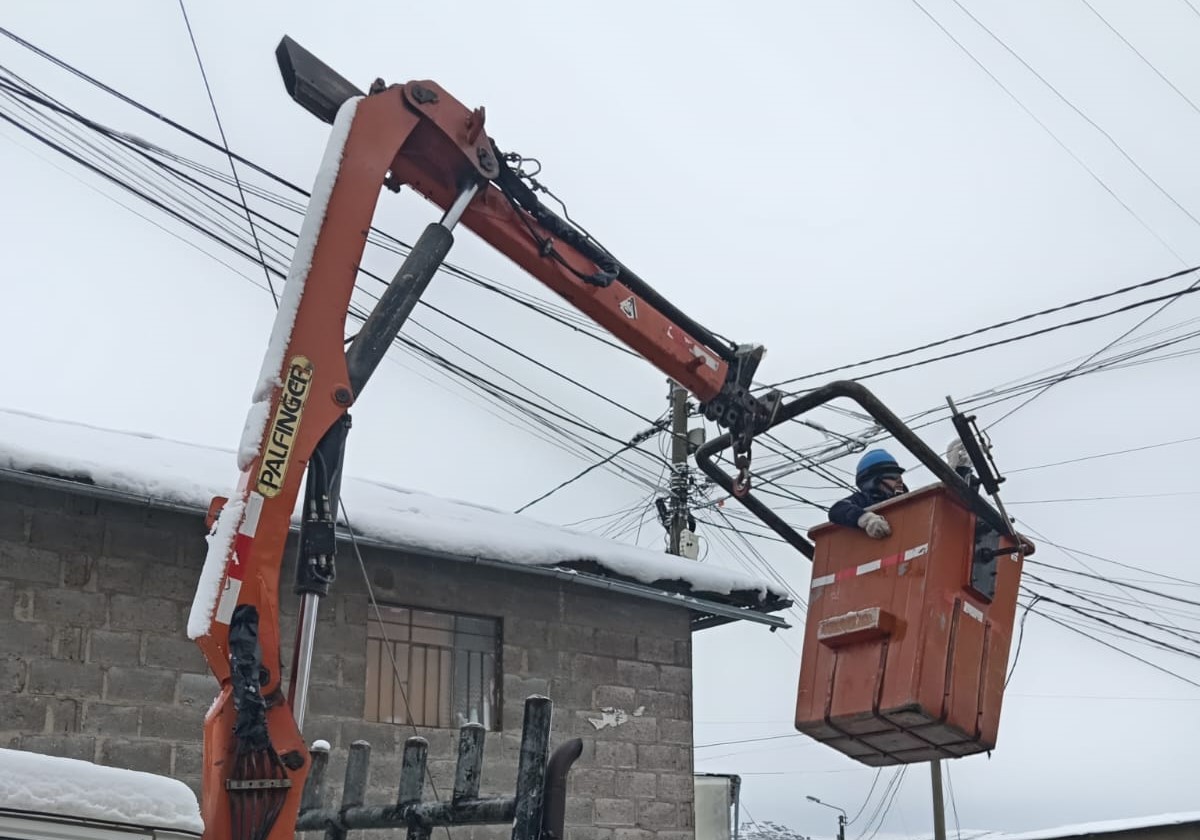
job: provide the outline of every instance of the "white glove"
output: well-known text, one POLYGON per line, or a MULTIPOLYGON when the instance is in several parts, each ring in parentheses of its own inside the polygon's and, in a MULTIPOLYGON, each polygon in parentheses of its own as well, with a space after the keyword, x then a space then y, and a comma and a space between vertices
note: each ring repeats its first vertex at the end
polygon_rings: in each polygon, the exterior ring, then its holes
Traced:
POLYGON ((969 470, 972 466, 970 458, 966 451, 965 447, 960 439, 956 438, 948 445, 946 453, 946 461, 951 468, 957 470, 965 468, 969 470))
POLYGON ((863 530, 872 538, 879 539, 883 539, 891 534, 890 526, 885 518, 878 514, 871 512, 865 512, 857 521, 858 527, 863 530))

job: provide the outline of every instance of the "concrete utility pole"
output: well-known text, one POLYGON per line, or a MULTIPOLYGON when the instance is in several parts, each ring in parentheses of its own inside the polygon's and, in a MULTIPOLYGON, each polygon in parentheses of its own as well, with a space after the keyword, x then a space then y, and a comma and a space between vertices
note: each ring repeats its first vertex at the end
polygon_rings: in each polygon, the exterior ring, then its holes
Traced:
POLYGON ((931 769, 934 827, 934 834, 935 840, 946 840, 941 760, 930 761, 931 769))
POLYGON ((681 535, 686 526, 688 517, 688 412, 687 407, 688 391, 672 380, 668 380, 672 415, 672 432, 670 494, 669 553, 681 555, 681 535))

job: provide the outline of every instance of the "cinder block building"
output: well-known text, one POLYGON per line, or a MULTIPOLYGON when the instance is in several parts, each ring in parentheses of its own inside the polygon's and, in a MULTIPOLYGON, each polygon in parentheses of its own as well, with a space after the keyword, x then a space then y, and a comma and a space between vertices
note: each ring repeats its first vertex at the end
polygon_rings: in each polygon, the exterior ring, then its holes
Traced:
MULTIPOLYGON (((305 737, 331 743, 330 778, 337 784, 350 742, 363 738, 372 744, 371 789, 378 802, 394 797, 402 743, 412 734, 428 738, 432 781, 444 797, 453 783, 453 759, 459 725, 472 720, 488 728, 482 792, 511 795, 515 781, 523 702, 529 694, 546 694, 555 704, 552 745, 580 736, 585 749, 571 776, 567 817, 571 837, 586 840, 691 840, 693 833, 691 633, 736 619, 782 625, 773 612, 789 605, 783 593, 742 575, 552 527, 521 517, 350 478, 343 490, 364 564, 347 543, 340 549, 338 581, 321 607, 305 737)), ((210 498, 228 491, 235 459, 226 452, 0 410, 0 745, 173 776, 199 789, 202 721, 218 687, 185 627, 206 549, 205 514, 210 498)), ((287 562, 281 584, 285 624, 295 622, 287 562)))

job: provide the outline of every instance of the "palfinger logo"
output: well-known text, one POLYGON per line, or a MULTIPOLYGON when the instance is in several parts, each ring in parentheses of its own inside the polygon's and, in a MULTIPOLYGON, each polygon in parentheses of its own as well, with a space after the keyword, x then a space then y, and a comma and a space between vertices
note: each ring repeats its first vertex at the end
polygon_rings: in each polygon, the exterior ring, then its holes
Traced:
POLYGON ((276 496, 281 491, 290 461, 312 379, 313 365, 305 356, 296 356, 291 361, 265 446, 256 486, 259 493, 269 498, 276 496))

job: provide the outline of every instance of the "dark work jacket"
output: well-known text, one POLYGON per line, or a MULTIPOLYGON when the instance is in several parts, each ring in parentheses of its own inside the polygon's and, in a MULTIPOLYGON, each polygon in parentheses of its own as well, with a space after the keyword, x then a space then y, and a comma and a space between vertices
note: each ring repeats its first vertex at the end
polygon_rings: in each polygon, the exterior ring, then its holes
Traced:
MULTIPOLYGON (((858 528, 857 523, 867 507, 874 505, 893 497, 884 495, 879 489, 874 489, 869 493, 859 490, 834 504, 828 511, 828 517, 831 522, 853 528, 858 528)), ((969 484, 972 478, 972 471, 968 466, 956 470, 960 477, 969 484)))
POLYGON ((848 527, 857 528, 857 523, 867 507, 877 504, 891 497, 884 495, 877 490, 869 494, 859 490, 848 497, 837 502, 828 510, 828 517, 831 522, 848 527))

